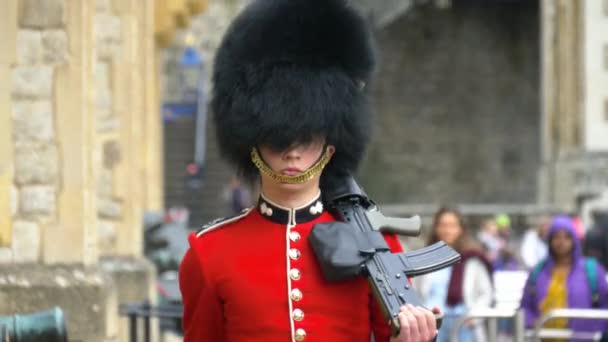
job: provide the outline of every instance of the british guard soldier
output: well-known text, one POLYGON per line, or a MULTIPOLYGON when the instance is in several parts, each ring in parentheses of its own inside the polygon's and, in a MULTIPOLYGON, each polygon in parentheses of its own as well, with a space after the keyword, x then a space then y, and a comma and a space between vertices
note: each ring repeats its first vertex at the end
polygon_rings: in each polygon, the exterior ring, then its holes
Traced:
MULTIPOLYGON (((376 342, 429 341, 437 334, 434 313, 423 308, 404 305, 399 314, 401 329, 398 336, 391 336, 388 323, 377 306, 364 276, 332 284, 325 280, 307 239, 315 223, 336 221, 324 208, 322 193, 337 179, 354 172, 363 156, 370 135, 371 111, 365 85, 369 83, 375 62, 372 37, 361 16, 344 0, 254 0, 234 21, 224 37, 216 56, 214 68, 212 110, 221 153, 249 180, 260 184, 261 194, 256 206, 234 217, 210 224, 189 238, 190 247, 181 264, 179 277, 184 306, 183 325, 185 342, 274 342, 293 341, 328 342, 369 342, 372 335, 376 342)), ((402 251, 397 236, 385 235, 386 242, 394 252, 402 251)))

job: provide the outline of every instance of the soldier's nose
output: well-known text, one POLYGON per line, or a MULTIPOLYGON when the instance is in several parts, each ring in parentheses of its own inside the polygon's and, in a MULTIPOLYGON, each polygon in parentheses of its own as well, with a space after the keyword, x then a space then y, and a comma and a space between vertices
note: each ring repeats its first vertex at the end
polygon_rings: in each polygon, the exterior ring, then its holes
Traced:
POLYGON ((298 149, 299 148, 291 148, 285 152, 284 157, 286 159, 292 160, 295 159, 299 159, 301 154, 300 153, 298 149))

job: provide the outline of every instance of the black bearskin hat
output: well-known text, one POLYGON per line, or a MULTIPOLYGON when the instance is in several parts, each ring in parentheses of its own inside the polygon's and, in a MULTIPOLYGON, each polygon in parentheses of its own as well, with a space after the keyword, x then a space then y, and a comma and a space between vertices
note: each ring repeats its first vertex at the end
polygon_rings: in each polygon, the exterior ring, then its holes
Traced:
POLYGON ((321 187, 331 186, 333 179, 355 171, 362 158, 370 137, 371 111, 364 85, 369 83, 374 68, 375 58, 372 36, 363 18, 346 0, 254 0, 233 22, 225 35, 217 53, 214 66, 212 110, 220 151, 248 179, 253 179, 259 174, 250 158, 251 148, 266 144, 277 149, 284 149, 295 143, 306 143, 317 137, 325 137, 327 143, 336 146, 336 152, 322 174, 321 187))

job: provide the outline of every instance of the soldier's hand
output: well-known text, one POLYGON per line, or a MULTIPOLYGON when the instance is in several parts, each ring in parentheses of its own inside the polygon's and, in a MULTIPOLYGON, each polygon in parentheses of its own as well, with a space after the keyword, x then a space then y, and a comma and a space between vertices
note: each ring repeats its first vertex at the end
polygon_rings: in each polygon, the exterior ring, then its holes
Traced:
MULTIPOLYGON (((400 333, 398 336, 390 338, 390 342, 425 342, 432 341, 437 334, 436 322, 435 317, 433 312, 425 308, 417 307, 408 304, 401 307, 399 315, 400 329, 400 333)), ((438 313, 438 309, 432 310, 438 313)))

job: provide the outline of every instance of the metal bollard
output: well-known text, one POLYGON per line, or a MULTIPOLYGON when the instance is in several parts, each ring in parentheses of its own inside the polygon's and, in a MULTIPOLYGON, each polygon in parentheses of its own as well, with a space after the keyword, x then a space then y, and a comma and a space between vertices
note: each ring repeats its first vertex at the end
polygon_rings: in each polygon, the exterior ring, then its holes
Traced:
POLYGON ((514 337, 515 341, 521 341, 521 342, 525 341, 526 336, 525 335, 525 315, 524 310, 520 309, 516 311, 514 318, 514 337))
POLYGON ((594 320, 608 320, 608 310, 590 309, 555 309, 540 318, 536 325, 531 337, 535 340, 539 340, 542 338, 575 338, 593 340, 599 340, 601 333, 591 333, 575 332, 569 329, 551 329, 543 328, 543 325, 550 320, 558 318, 576 318, 594 320))
MULTIPOLYGON (((497 331, 496 330, 496 319, 501 318, 512 318, 517 317, 519 310, 515 309, 480 308, 472 310, 459 319, 455 324, 450 332, 449 337, 451 342, 458 342, 458 333, 461 327, 467 320, 471 319, 482 318, 491 319, 494 325, 494 329, 491 324, 489 330, 497 331)), ((520 342, 524 342, 523 334, 519 335, 516 335, 514 341, 520 342)), ((491 331, 490 332, 489 341, 496 341, 496 333, 495 331, 493 336, 491 331)), ((523 328, 523 316, 519 316, 521 320, 521 325, 523 328)))

